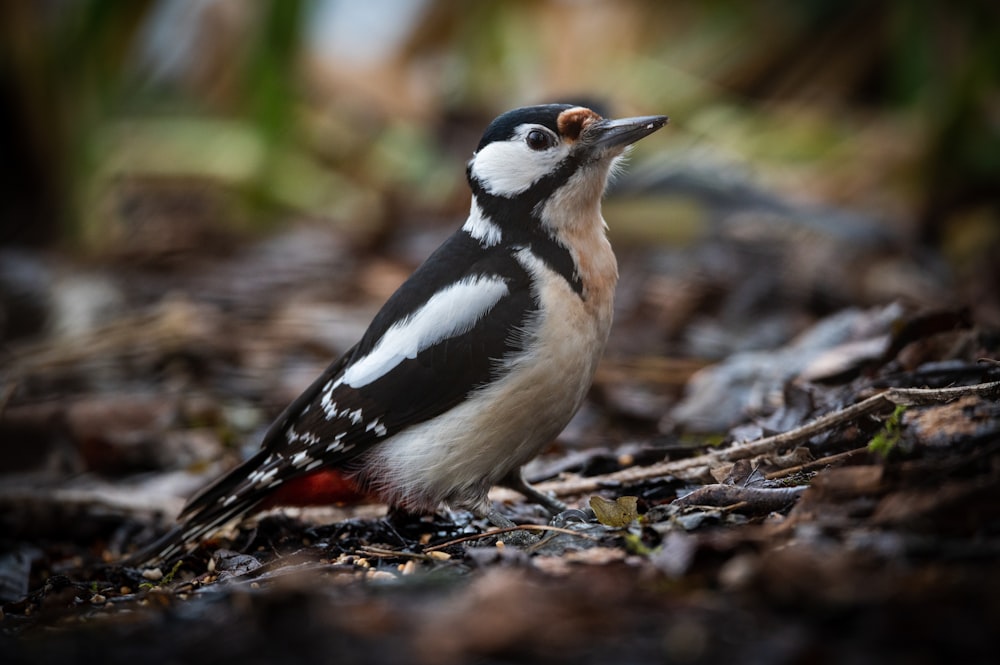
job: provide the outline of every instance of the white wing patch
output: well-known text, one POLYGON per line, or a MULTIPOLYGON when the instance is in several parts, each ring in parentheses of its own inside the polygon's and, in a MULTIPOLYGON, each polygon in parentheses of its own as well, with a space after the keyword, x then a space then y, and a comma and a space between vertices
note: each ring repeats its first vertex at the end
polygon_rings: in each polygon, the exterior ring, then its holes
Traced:
MULTIPOLYGON (((386 375, 405 359, 413 359, 421 352, 442 341, 466 333, 510 291, 502 278, 494 276, 476 276, 464 279, 451 285, 432 296, 427 303, 410 315, 389 328, 372 350, 349 367, 338 381, 354 388, 365 386, 386 375)), ((361 415, 350 414, 355 423, 360 422, 361 415)), ((330 404, 332 410, 336 405, 330 404)))
POLYGON ((486 248, 498 245, 502 239, 502 233, 500 227, 495 224, 490 218, 484 215, 475 198, 473 196, 471 207, 470 214, 462 229, 475 239, 479 241, 482 246, 486 248))
POLYGON ((510 198, 524 192, 540 179, 554 170, 569 152, 569 147, 561 142, 549 150, 535 151, 527 146, 524 139, 528 132, 538 126, 531 124, 523 124, 516 129, 511 139, 504 141, 494 141, 475 154, 471 162, 471 174, 479 181, 487 192, 499 196, 510 198))

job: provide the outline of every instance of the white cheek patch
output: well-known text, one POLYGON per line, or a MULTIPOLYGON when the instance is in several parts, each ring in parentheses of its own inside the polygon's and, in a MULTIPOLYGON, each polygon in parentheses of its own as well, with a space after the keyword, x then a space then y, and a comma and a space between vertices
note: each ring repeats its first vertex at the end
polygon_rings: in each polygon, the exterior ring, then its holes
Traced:
POLYGON ((562 144, 551 149, 540 151, 531 150, 524 141, 522 134, 527 132, 518 131, 513 138, 507 141, 496 141, 487 145, 474 156, 471 167, 472 174, 490 194, 509 198, 524 192, 540 179, 555 169, 568 153, 568 148, 562 144))
POLYGON ((425 305, 409 316, 390 327, 371 351, 348 368, 342 376, 342 382, 354 388, 359 388, 375 381, 387 374, 405 359, 413 359, 421 352, 442 341, 466 333, 509 292, 506 282, 501 278, 493 276, 477 276, 464 279, 435 294, 425 305))
POLYGON ((498 245, 502 239, 502 233, 500 227, 493 223, 491 219, 483 214, 475 198, 473 196, 470 214, 462 229, 475 239, 478 240, 483 247, 490 247, 498 245))

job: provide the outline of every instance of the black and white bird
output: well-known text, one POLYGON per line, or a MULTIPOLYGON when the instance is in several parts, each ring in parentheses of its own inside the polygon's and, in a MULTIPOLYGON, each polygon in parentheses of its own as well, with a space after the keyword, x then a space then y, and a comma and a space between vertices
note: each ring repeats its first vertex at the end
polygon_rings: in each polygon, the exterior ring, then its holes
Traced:
POLYGON ((500 115, 489 125, 466 169, 473 196, 469 217, 384 304, 360 341, 327 369, 269 428, 257 453, 194 496, 179 515, 179 526, 135 556, 135 560, 164 560, 233 519, 269 506, 356 502, 367 497, 410 512, 432 512, 442 503, 485 517, 498 526, 513 526, 487 499, 492 485, 507 486, 556 513, 564 506, 525 483, 520 469, 563 430, 585 398, 609 335, 618 270, 601 211, 601 200, 609 178, 626 147, 666 125, 667 116, 652 116, 610 120, 587 108, 566 104, 551 104, 516 109, 500 115))

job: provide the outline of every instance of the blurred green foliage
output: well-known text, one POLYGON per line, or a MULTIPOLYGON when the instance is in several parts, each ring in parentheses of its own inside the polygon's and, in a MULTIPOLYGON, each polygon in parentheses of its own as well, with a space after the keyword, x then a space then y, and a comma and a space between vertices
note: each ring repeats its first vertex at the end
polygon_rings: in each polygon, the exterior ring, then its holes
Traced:
POLYGON ((118 181, 134 177, 186 178, 219 183, 244 203, 250 219, 280 220, 277 210, 375 228, 394 223, 410 201, 431 216, 458 214, 465 203, 461 166, 484 123, 497 112, 516 105, 568 97, 598 99, 617 112, 666 112, 674 118, 669 136, 655 146, 641 145, 636 159, 650 158, 652 149, 676 160, 705 148, 746 161, 799 192, 852 207, 875 207, 905 218, 920 239, 939 244, 949 225, 972 216, 988 226, 1000 218, 996 184, 1000 162, 1000 10, 996 2, 769 0, 765 2, 541 1, 463 3, 456 0, 426 0, 419 12, 400 12, 393 2, 365 3, 384 23, 404 15, 414 21, 379 61, 361 63, 318 55, 314 28, 322 3, 299 0, 180 2, 81 0, 56 3, 12 2, 0 7, 0 116, 6 152, 2 189, 3 242, 46 244, 106 238, 118 181))

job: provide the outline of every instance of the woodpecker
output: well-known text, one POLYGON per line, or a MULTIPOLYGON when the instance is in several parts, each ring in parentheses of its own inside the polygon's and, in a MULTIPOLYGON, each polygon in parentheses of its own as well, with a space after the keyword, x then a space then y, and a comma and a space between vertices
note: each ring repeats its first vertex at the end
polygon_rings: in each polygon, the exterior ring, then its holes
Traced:
POLYGON ((609 335, 618 272, 600 202, 609 179, 628 146, 666 125, 666 115, 607 120, 591 109, 569 104, 549 104, 516 109, 500 115, 488 126, 466 168, 472 195, 469 218, 405 281, 378 312, 360 341, 326 369, 270 426, 257 453, 192 497, 179 515, 176 528, 132 557, 139 561, 165 560, 228 522, 270 506, 358 502, 369 498, 409 512, 433 512, 441 503, 469 511, 501 527, 514 526, 487 498, 492 485, 510 487, 555 514, 566 506, 528 485, 520 469, 564 428, 584 400, 609 335))

